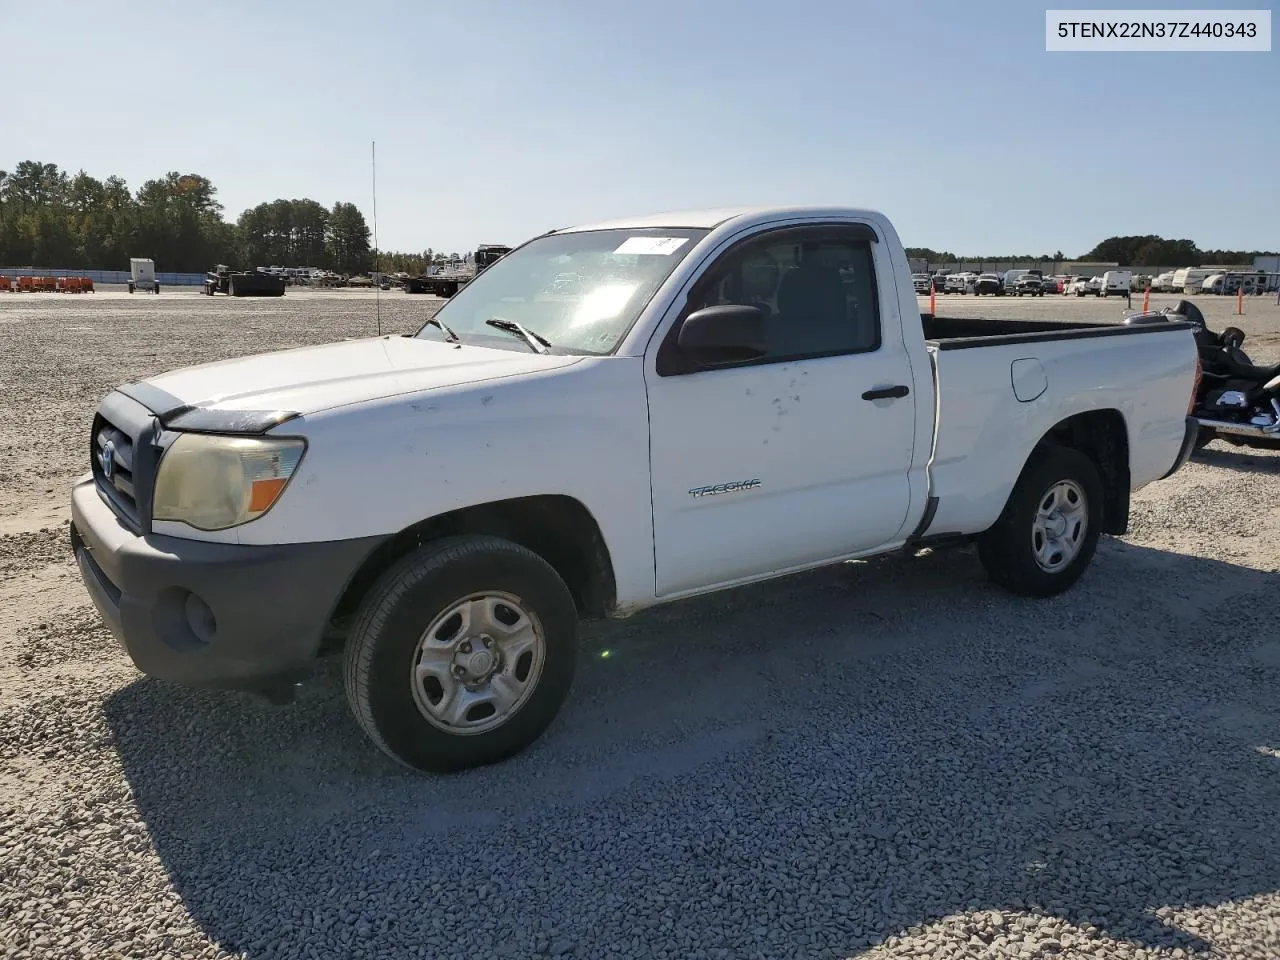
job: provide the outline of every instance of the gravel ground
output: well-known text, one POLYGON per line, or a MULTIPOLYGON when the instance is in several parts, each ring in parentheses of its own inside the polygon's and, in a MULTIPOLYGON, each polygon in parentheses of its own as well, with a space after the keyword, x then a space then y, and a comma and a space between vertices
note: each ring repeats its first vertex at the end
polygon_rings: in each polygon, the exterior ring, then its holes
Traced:
MULTIPOLYGON (((1280 456, 1212 445, 1176 476, 1137 494, 1130 536, 1105 540, 1090 571, 1068 595, 1035 603, 993 589, 967 551, 859 562, 653 611, 624 622, 585 626, 585 659, 569 703, 542 742, 506 764, 445 778, 410 775, 367 745, 348 716, 335 669, 326 664, 292 707, 275 708, 238 694, 188 690, 141 678, 98 623, 64 549, 68 482, 84 470, 85 427, 98 398, 114 384, 192 362, 373 332, 372 293, 289 293, 282 301, 212 300, 188 293, 0 298, 0 447, 9 459, 0 477, 0 801, 0 957, 538 957, 1250 957, 1280 957, 1280 599, 1280 456)), ((946 313, 1012 316, 1118 316, 1120 305, 1053 298, 993 301, 941 297, 946 313)), ((1259 359, 1280 359, 1280 307, 1250 301, 1242 324, 1231 300, 1200 300, 1213 326, 1243 325, 1259 359)), ((415 328, 438 300, 383 294, 384 331, 415 328)))

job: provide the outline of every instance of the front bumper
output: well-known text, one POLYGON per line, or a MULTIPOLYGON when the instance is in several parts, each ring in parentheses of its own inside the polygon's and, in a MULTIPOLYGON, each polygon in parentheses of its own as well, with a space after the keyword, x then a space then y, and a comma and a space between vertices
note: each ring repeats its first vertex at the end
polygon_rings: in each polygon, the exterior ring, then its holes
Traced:
POLYGON ((253 689, 300 677, 314 660, 335 605, 362 562, 385 538, 257 546, 215 543, 155 535, 139 536, 129 530, 103 501, 91 479, 73 487, 71 543, 85 586, 104 620, 140 671, 151 676, 191 685, 253 689))
POLYGON ((1198 419, 1187 415, 1184 427, 1184 438, 1178 455, 1170 469, 1161 478, 1162 480, 1171 476, 1184 466, 1193 452, 1200 430, 1200 423, 1198 419))

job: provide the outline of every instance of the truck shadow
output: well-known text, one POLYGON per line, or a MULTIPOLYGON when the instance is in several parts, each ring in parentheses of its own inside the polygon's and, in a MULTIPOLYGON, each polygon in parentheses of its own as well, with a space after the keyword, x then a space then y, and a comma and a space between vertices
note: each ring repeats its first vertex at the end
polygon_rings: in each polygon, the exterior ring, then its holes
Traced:
POLYGON ((1088 575, 1069 594, 1041 602, 1012 598, 987 585, 973 556, 959 552, 849 564, 584 628, 583 658, 573 696, 545 738, 508 763, 444 778, 404 772, 367 745, 349 718, 334 665, 326 665, 291 708, 271 708, 239 695, 191 691, 144 679, 114 694, 106 708, 121 760, 156 849, 192 917, 222 948, 254 958, 289 955, 451 955, 455 934, 490 956, 528 956, 561 945, 583 957, 679 943, 679 953, 796 948, 801 933, 807 956, 849 956, 890 935, 955 914, 990 909, 1056 916, 1082 931, 1150 947, 1211 948, 1176 912, 1280 890, 1280 656, 1274 574, 1107 540, 1088 575))
POLYGON ((1280 451, 1273 452, 1234 447, 1216 442, 1195 453, 1194 459, 1205 464, 1240 472, 1255 473, 1271 473, 1280 474, 1280 451))

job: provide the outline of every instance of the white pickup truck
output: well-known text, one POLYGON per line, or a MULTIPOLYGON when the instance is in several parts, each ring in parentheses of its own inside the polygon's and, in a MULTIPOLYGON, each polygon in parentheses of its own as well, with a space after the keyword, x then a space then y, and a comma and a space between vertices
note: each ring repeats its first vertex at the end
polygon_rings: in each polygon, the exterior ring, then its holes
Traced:
POLYGON ((907 255, 892 224, 869 210, 787 208, 685 212, 550 231, 518 247, 464 288, 415 334, 354 340, 211 363, 120 386, 102 401, 86 440, 91 470, 73 488, 71 541, 88 593, 137 666, 148 675, 189 684, 253 689, 283 699, 319 655, 342 651, 350 707, 371 740, 399 762, 426 771, 452 770, 509 757, 539 737, 560 708, 574 677, 578 618, 625 616, 654 605, 861 556, 973 541, 990 578, 1017 594, 1045 596, 1068 588, 1088 566, 1100 534, 1127 531, 1130 492, 1180 469, 1198 433, 1186 416, 1198 374, 1197 352, 1189 324, 1084 324, 941 318, 919 313, 907 255))

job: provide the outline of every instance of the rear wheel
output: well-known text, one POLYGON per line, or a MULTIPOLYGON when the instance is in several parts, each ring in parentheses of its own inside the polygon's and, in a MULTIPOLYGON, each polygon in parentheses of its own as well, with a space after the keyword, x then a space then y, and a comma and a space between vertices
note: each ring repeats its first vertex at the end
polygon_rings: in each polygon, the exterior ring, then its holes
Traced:
POLYGON ((403 558, 382 576, 363 603, 345 652, 345 685, 351 709, 364 731, 379 748, 409 768, 432 772, 448 772, 499 761, 520 751, 537 739, 556 716, 569 690, 576 667, 576 608, 569 590, 554 569, 539 556, 515 543, 487 535, 443 538, 403 558))
POLYGON ((1066 590, 1081 576, 1094 554, 1101 527, 1103 491, 1102 482, 1095 465, 1083 454, 1071 448, 1047 446, 1033 454, 1018 480, 999 519, 978 541, 980 559, 992 580, 1015 594, 1044 597, 1066 590))

